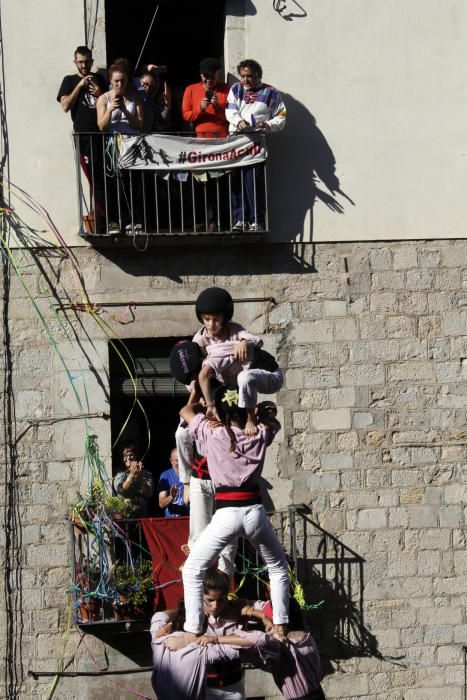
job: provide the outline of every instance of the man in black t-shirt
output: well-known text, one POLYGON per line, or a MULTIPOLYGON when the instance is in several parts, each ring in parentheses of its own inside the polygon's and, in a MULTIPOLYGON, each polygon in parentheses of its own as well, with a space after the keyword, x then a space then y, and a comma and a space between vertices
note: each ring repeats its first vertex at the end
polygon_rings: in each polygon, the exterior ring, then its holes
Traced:
POLYGON ((65 76, 62 81, 57 98, 65 112, 71 112, 74 131, 81 134, 77 140, 79 147, 81 165, 91 187, 91 202, 94 198, 94 208, 97 214, 104 215, 104 196, 102 142, 101 137, 89 135, 99 132, 96 113, 96 99, 107 90, 107 84, 100 74, 90 73, 93 61, 90 49, 85 46, 78 46, 74 54, 74 62, 77 69, 77 73, 65 76))

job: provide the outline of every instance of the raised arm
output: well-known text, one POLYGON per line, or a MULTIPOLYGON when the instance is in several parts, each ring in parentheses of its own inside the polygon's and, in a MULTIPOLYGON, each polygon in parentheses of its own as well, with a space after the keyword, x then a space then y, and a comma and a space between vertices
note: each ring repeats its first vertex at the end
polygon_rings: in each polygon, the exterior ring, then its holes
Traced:
POLYGON ((87 87, 89 80, 89 76, 85 76, 81 81, 79 81, 75 87, 69 95, 62 95, 60 99, 60 103, 62 108, 65 113, 69 112, 75 103, 78 98, 81 89, 87 87))

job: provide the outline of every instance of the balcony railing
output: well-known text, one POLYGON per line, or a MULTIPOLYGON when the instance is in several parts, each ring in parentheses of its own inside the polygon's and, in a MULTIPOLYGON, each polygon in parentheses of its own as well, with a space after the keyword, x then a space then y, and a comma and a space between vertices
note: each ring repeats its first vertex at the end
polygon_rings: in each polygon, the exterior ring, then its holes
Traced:
POLYGON ((202 139, 186 134, 142 134, 137 137, 123 137, 119 134, 95 133, 74 133, 73 138, 75 156, 80 235, 96 242, 97 237, 137 236, 165 237, 224 234, 257 240, 269 227, 267 197, 266 149, 264 136, 260 134, 230 137, 226 139, 202 139))
MULTIPOLYGON (((377 653, 376 641, 363 624, 364 559, 311 519, 307 506, 293 505, 286 509, 269 513, 270 520, 288 555, 291 569, 292 587, 322 652, 333 657, 352 655, 368 655, 377 653), (300 600, 300 585, 305 598, 300 600)), ((140 520, 117 521, 115 527, 109 520, 105 526, 97 519, 92 529, 82 530, 71 522, 72 568, 72 583, 74 622, 88 628, 96 624, 118 629, 124 624, 125 628, 148 625, 150 609, 138 611, 139 621, 127 610, 129 620, 122 624, 118 606, 118 588, 115 584, 114 570, 116 565, 133 567, 140 570, 151 561, 140 520), (97 598, 101 603, 94 609, 91 604, 97 598)), ((251 599, 263 597, 266 593, 264 564, 256 552, 246 540, 240 540, 236 560, 238 595, 251 599)), ((170 585, 181 586, 181 571, 172 566, 170 585)))

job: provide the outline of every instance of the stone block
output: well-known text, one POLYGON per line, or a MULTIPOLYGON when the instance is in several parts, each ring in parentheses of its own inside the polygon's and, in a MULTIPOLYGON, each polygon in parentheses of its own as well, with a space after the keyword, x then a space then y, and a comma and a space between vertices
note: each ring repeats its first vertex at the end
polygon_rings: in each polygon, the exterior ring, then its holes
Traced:
POLYGON ((436 377, 439 382, 459 382, 462 378, 462 364, 460 360, 456 362, 444 362, 436 364, 436 377))
POLYGON ((324 302, 320 300, 315 300, 313 301, 306 301, 300 302, 295 305, 296 309, 296 315, 300 320, 315 319, 321 319, 323 316, 323 306, 324 302))
POLYGON ((49 482, 54 481, 70 481, 70 464, 66 462, 52 462, 47 465, 47 478, 49 482))
POLYGON ((417 562, 412 552, 398 552, 394 553, 389 553, 388 560, 387 575, 391 577, 396 577, 400 576, 403 577, 416 575, 417 569, 417 562))
POLYGON ((379 270, 386 271, 392 269, 392 253, 390 249, 386 248, 376 248, 369 251, 368 259, 370 264, 371 270, 379 270))
POLYGON ((400 270, 404 269, 417 268, 418 266, 417 250, 414 246, 410 246, 404 245, 401 249, 397 249, 393 251, 393 266, 395 270, 400 270))
POLYGON ((448 269, 444 268, 436 271, 435 276, 435 288, 442 290, 457 290, 461 287, 460 274, 460 269, 448 269))
POLYGON ((441 326, 442 334, 446 336, 463 336, 467 335, 467 309, 460 309, 462 310, 450 311, 443 315, 441 326))
POLYGON ((348 430, 351 426, 351 416, 349 408, 341 408, 337 409, 318 410, 312 411, 312 425, 315 430, 348 430))
POLYGON ((372 290, 380 291, 389 290, 387 289, 394 290, 403 289, 405 284, 404 273, 396 271, 383 271, 372 273, 371 277, 372 285, 372 290))
POLYGON ((329 320, 318 320, 316 321, 310 321, 298 322, 294 327, 292 333, 292 340, 297 343, 333 342, 333 322, 329 320))
POLYGON ((337 368, 318 368, 310 370, 305 370, 304 377, 304 388, 315 388, 336 387, 339 383, 339 374, 337 368))
POLYGON ((357 521, 357 528, 364 530, 380 529, 381 528, 387 527, 387 513, 385 508, 371 508, 369 509, 363 509, 358 512, 357 521))
POLYGON ((427 644, 442 644, 451 643, 453 636, 453 629, 451 625, 438 625, 427 626, 425 627, 424 642, 427 644))
POLYGON ((300 406, 304 408, 324 408, 328 405, 329 401, 328 396, 328 391, 323 389, 318 389, 310 390, 306 390, 301 392, 300 397, 300 406))
POLYGON ((358 323, 360 334, 360 338, 373 340, 387 338, 386 321, 386 317, 382 315, 371 314, 367 316, 362 316, 358 319, 358 323))
POLYGON ((285 303, 280 303, 273 307, 269 313, 269 323, 272 325, 278 325, 282 326, 286 325, 292 321, 293 316, 292 309, 292 305, 287 302, 285 303))
POLYGON ((445 606, 430 607, 420 608, 418 612, 418 620, 420 625, 425 626, 431 626, 435 623, 438 625, 459 625, 463 619, 463 612, 462 607, 453 607, 445 605, 445 606))
POLYGON ((354 387, 347 387, 343 388, 340 387, 336 388, 329 388, 329 403, 331 408, 335 408, 352 407, 356 405, 357 399, 356 395, 356 391, 354 387))
POLYGON ((320 458, 322 468, 325 470, 336 470, 349 469, 353 468, 353 460, 351 454, 339 453, 328 453, 326 454, 322 454, 320 458))
POLYGON ((463 510, 461 505, 448 505, 444 506, 439 506, 439 521, 440 527, 454 528, 459 527, 463 524, 463 510))
POLYGON ((370 427, 374 422, 374 415, 370 412, 355 412, 353 415, 353 427, 356 429, 362 429, 370 427))
POLYGON ((426 250, 426 249, 419 252, 418 257, 418 266, 421 268, 431 268, 438 267, 440 263, 441 257, 441 253, 437 250, 426 250))
POLYGON ((407 527, 409 521, 408 512, 407 508, 403 507, 391 507, 388 509, 389 525, 390 528, 407 527))
POLYGON ((397 297, 396 293, 392 292, 372 292, 370 299, 370 312, 373 314, 387 313, 393 311, 397 306, 397 297))
POLYGON ((398 302, 397 311, 402 314, 420 315, 427 312, 428 306, 428 293, 425 291, 412 291, 399 292, 398 297, 398 302))
POLYGON ((302 389, 304 385, 304 373, 303 369, 288 369, 285 373, 285 387, 290 390, 298 389, 302 389))
POLYGON ((441 558, 439 552, 435 550, 423 550, 418 552, 417 556, 418 570, 421 575, 427 575, 439 573, 440 569, 440 562, 441 558))
POLYGON ((434 369, 432 363, 429 361, 404 361, 396 364, 394 363, 389 365, 388 370, 388 382, 412 381, 414 382, 421 381, 430 381, 434 380, 434 369))
POLYGON ((437 519, 438 509, 436 506, 426 505, 408 505, 409 522, 410 528, 419 528, 436 527, 438 523, 438 517, 437 519))
POLYGON ((334 332, 335 336, 335 340, 348 341, 357 340, 358 338, 357 321, 353 318, 343 318, 339 319, 336 319, 334 332))
POLYGON ((292 424, 294 429, 299 430, 306 430, 309 424, 310 419, 310 415, 308 411, 294 411, 292 415, 292 424))
POLYGON ((409 270, 406 274, 406 288, 409 290, 429 290, 433 288, 434 274, 430 269, 415 269, 413 270, 409 270))
POLYGON ((323 682, 323 687, 326 698, 335 698, 341 700, 345 698, 360 697, 368 692, 368 676, 364 675, 357 675, 352 673, 341 674, 336 674, 326 677, 323 682))
POLYGON ((347 312, 347 305, 345 300, 324 300, 323 305, 323 313, 322 311, 324 317, 335 317, 346 316, 347 312))
POLYGON ((69 559, 68 544, 42 545, 37 545, 33 544, 28 546, 27 551, 27 562, 29 566, 40 566, 46 568, 61 566, 69 566, 69 559))
POLYGON ((366 363, 364 364, 350 364, 341 368, 340 371, 340 381, 343 386, 349 385, 352 386, 370 386, 385 383, 385 373, 383 365, 377 364, 366 363))

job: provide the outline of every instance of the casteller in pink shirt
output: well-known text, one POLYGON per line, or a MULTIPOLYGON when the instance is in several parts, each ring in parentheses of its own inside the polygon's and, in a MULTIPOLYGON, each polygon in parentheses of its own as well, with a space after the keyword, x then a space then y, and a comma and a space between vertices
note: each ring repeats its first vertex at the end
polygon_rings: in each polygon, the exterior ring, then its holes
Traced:
POLYGON ((273 440, 276 433, 271 427, 259 429, 257 434, 252 436, 246 435, 240 428, 231 427, 236 439, 233 451, 230 451, 232 445, 231 438, 225 427, 211 427, 210 421, 202 414, 198 414, 190 421, 189 428, 191 436, 200 443, 208 462, 211 479, 215 487, 239 487, 246 483, 253 484, 257 483, 263 469, 266 450, 273 440))

